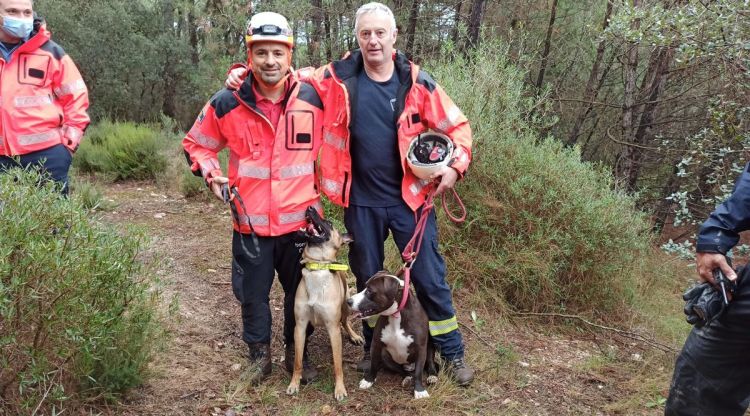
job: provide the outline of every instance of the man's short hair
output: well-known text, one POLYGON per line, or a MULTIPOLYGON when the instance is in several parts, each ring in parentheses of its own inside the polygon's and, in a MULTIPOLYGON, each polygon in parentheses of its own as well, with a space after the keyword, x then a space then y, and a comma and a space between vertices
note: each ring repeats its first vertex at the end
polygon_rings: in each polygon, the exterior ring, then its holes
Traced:
POLYGON ((377 2, 371 2, 361 6, 356 12, 355 17, 355 24, 354 31, 356 36, 357 33, 358 25, 360 17, 366 14, 375 13, 379 13, 384 15, 390 19, 391 25, 391 32, 395 32, 397 29, 396 24, 395 17, 392 11, 389 7, 384 4, 377 2))

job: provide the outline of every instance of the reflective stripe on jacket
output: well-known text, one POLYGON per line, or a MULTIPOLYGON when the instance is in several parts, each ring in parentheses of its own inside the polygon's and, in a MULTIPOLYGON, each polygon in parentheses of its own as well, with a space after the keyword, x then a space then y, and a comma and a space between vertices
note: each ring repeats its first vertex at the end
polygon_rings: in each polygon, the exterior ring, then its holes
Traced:
MULTIPOLYGON (((471 160, 471 131, 468 120, 445 92, 427 73, 411 62, 402 53, 398 52, 394 55, 395 66, 401 85, 398 93, 394 121, 397 128, 398 144, 403 169, 402 198, 415 212, 424 202, 430 181, 421 180, 412 173, 406 163, 406 154, 411 140, 419 134, 428 130, 442 132, 453 140, 455 147, 452 166, 463 176, 471 160)), ((357 76, 363 69, 362 54, 358 49, 344 59, 329 64, 316 70, 310 81, 323 99, 325 109, 323 123, 323 143, 321 157, 321 183, 323 191, 337 205, 348 206, 351 180, 350 134, 349 130, 355 103, 357 76)))
POLYGON ((255 96, 251 84, 253 77, 249 74, 237 92, 225 89, 215 94, 205 106, 182 143, 193 172, 209 180, 213 177, 222 175, 217 153, 225 147, 229 149, 229 185, 237 187, 247 210, 247 219, 240 210, 240 224, 234 224, 235 230, 245 233, 251 232, 246 222, 251 223, 256 233, 261 236, 277 236, 295 231, 306 225, 305 211, 308 206, 315 206, 322 215, 322 209, 316 176, 316 164, 321 142, 322 130, 321 118, 323 105, 316 91, 308 84, 291 80, 282 104, 284 108, 276 126, 272 126, 269 120, 257 109, 255 96))
POLYGON ((9 156, 21 155, 48 148, 61 143, 72 151, 76 150, 90 120, 86 112, 89 104, 87 88, 75 64, 62 48, 50 39, 51 35, 41 19, 36 19, 31 37, 13 52, 8 63, 0 56, 0 155, 9 156))

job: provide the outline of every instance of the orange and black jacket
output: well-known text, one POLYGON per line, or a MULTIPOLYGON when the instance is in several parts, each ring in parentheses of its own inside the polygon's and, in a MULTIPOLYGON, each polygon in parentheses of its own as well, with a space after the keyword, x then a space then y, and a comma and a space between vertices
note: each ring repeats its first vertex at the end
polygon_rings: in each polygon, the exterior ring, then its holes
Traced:
POLYGON ((314 205, 322 216, 322 209, 316 176, 316 163, 322 139, 322 102, 313 87, 290 76, 283 102, 283 111, 276 126, 257 108, 252 85, 253 76, 249 73, 238 91, 224 89, 215 94, 205 106, 191 129, 183 140, 183 147, 193 172, 205 178, 209 184, 213 177, 223 176, 217 155, 224 147, 229 149, 229 185, 237 187, 247 209, 247 217, 240 215, 240 224, 234 224, 235 230, 249 234, 248 220, 259 236, 278 236, 295 231, 306 225, 305 210, 314 205))
POLYGON ((5 156, 23 155, 48 148, 62 143, 72 152, 76 150, 90 121, 87 110, 89 104, 87 88, 75 64, 62 48, 50 39, 51 35, 41 19, 35 19, 33 31, 29 39, 18 47, 11 55, 7 62, 0 56, 0 143, 0 155, 5 156))
MULTIPOLYGON (((394 114, 403 173, 402 198, 415 211, 424 203, 431 181, 418 179, 410 170, 406 162, 406 156, 411 140, 419 134, 428 130, 444 133, 453 140, 455 147, 451 166, 463 176, 471 160, 472 135, 468 120, 445 92, 428 74, 406 58, 404 54, 398 52, 394 53, 395 68, 401 84, 397 97, 396 110, 394 114)), ((323 119, 323 144, 321 154, 321 183, 323 191, 335 204, 348 206, 351 183, 350 126, 355 111, 357 76, 363 69, 363 59, 360 51, 356 50, 346 58, 317 69, 309 79, 322 99, 325 109, 323 119)))

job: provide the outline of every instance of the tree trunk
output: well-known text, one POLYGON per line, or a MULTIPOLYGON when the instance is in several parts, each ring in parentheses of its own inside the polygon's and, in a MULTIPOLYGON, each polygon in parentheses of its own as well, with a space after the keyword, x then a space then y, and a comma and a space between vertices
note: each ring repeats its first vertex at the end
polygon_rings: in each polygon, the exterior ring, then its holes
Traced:
MULTIPOLYGON (((623 142, 628 143, 634 136, 634 130, 633 117, 636 94, 636 82, 638 62, 638 44, 635 42, 630 42, 627 54, 627 61, 624 67, 624 72, 623 76, 624 80, 623 107, 621 129, 621 138, 623 142)), ((634 182, 630 176, 639 170, 639 166, 635 166, 636 162, 636 147, 627 145, 618 157, 615 168, 615 176, 625 188, 626 192, 630 193, 634 190, 628 185, 634 182)), ((635 19, 630 26, 633 31, 638 31, 640 26, 640 19, 635 19)), ((635 9, 639 8, 640 0, 633 0, 633 5, 635 9)))
POLYGON ((334 38, 332 35, 331 21, 329 12, 327 8, 324 8, 324 42, 326 46, 326 62, 331 62, 333 58, 333 46, 334 38))
POLYGON ((642 82, 640 98, 643 104, 639 105, 640 113, 639 121, 635 129, 635 133, 632 139, 631 156, 633 163, 629 164, 630 169, 627 173, 627 188, 630 192, 635 191, 644 154, 643 146, 651 135, 651 129, 659 102, 659 97, 664 89, 666 74, 674 54, 674 49, 661 47, 652 51, 648 68, 642 82))
POLYGON ((421 1, 419 0, 413 0, 411 7, 408 21, 408 25, 406 29, 407 42, 406 45, 406 52, 409 57, 412 58, 414 54, 414 47, 415 41, 416 27, 421 1))
MULTIPOLYGON (((576 144, 583 124, 591 111, 593 107, 593 103, 598 95, 602 82, 596 83, 599 76, 599 71, 601 63, 603 59, 606 45, 604 38, 598 42, 596 55, 589 78, 586 85, 583 99, 584 103, 584 109, 579 114, 576 119, 572 130, 566 144, 572 146, 576 144)), ((609 24, 610 17, 613 9, 613 0, 607 0, 607 5, 602 26, 602 33, 606 30, 609 24)))
POLYGON ((454 10, 454 26, 452 32, 451 38, 455 46, 458 46, 460 31, 461 15, 461 11, 463 3, 463 0, 459 0, 456 4, 454 10))
MULTIPOLYGON (((170 54, 165 54, 165 57, 162 75, 164 92, 161 105, 163 113, 168 116, 174 118, 176 114, 175 101, 175 78, 174 63, 170 54)), ((177 31, 181 25, 180 21, 175 29, 175 9, 173 0, 167 0, 162 3, 163 23, 166 28, 173 38, 179 35, 177 31)), ((144 101, 143 96, 146 90, 146 81, 144 75, 144 83, 140 102, 144 101)))
POLYGON ((469 18, 467 36, 467 41, 465 54, 470 47, 476 48, 479 44, 479 35, 485 7, 485 0, 474 0, 472 6, 471 13, 469 18))
POLYGON ((189 39, 189 43, 191 47, 191 61, 194 66, 198 65, 199 61, 198 42, 198 33, 196 25, 195 12, 195 7, 196 6, 192 5, 188 13, 188 23, 189 39))
POLYGON ((311 12, 312 28, 310 41, 308 45, 309 61, 311 66, 319 67, 321 62, 320 57, 320 45, 322 36, 324 17, 322 0, 311 0, 312 8, 311 12))
POLYGON ((541 62, 539 71, 536 82, 536 86, 537 92, 541 90, 548 61, 549 54, 551 45, 551 39, 555 21, 556 15, 556 11, 558 0, 553 0, 551 8, 550 17, 544 43, 544 47, 541 58, 541 62))

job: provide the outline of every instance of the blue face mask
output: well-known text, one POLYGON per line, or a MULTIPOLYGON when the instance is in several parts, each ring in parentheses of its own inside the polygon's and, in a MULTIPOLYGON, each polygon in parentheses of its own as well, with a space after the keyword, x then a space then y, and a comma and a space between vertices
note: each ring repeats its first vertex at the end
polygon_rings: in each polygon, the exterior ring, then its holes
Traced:
POLYGON ((25 40, 29 37, 33 27, 33 19, 19 19, 8 16, 2 16, 3 22, 2 29, 7 35, 25 40))

